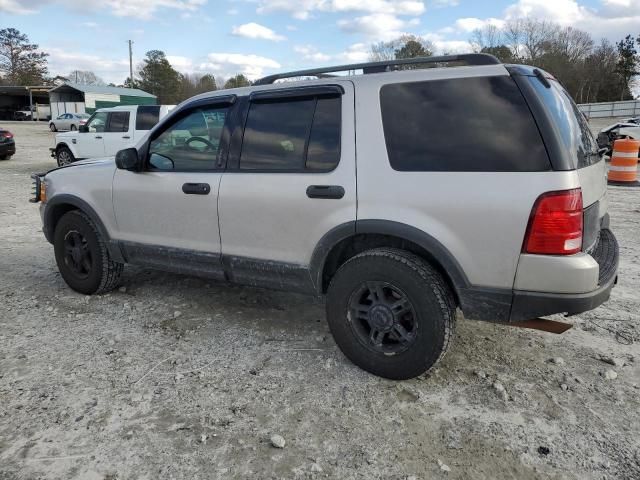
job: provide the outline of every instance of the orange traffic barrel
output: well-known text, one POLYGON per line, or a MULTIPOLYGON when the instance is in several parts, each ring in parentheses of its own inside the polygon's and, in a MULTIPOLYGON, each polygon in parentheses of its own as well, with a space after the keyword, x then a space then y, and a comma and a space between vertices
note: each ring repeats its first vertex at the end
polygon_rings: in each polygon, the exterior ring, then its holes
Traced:
POLYGON ((608 182, 615 185, 622 185, 635 186, 639 185, 637 180, 638 172, 638 157, 640 149, 640 140, 626 139, 619 139, 614 141, 614 146, 608 173, 608 182))

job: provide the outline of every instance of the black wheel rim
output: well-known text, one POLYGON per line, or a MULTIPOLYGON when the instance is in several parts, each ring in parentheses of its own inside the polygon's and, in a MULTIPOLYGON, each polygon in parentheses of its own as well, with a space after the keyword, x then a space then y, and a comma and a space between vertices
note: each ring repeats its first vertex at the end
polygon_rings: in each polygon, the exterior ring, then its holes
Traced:
POLYGON ((79 232, 74 230, 67 233, 64 240, 64 261, 66 266, 79 278, 83 279, 88 277, 91 271, 92 265, 92 256, 86 238, 79 232))
POLYGON ((376 352, 388 355, 395 355, 408 349, 416 341, 418 325, 415 310, 407 295, 398 288, 386 282, 376 281, 370 281, 364 283, 354 291, 349 300, 349 322, 358 340, 366 347, 376 352))

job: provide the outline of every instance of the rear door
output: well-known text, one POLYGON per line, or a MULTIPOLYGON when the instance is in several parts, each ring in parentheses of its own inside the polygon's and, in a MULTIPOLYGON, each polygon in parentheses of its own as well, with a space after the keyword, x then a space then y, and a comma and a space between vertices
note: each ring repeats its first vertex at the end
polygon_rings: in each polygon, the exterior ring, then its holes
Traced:
POLYGON ((120 150, 131 146, 133 141, 132 134, 133 129, 131 116, 129 111, 115 111, 109 113, 107 125, 104 134, 105 156, 114 156, 120 150))
POLYGON ((233 134, 228 167, 221 181, 219 207, 223 259, 235 282, 268 286, 273 283, 293 289, 304 290, 310 287, 309 265, 313 251, 324 235, 336 226, 356 221, 356 174, 354 135, 354 94, 351 82, 336 82, 336 84, 316 87, 301 87, 256 92, 242 101, 242 110, 233 134))

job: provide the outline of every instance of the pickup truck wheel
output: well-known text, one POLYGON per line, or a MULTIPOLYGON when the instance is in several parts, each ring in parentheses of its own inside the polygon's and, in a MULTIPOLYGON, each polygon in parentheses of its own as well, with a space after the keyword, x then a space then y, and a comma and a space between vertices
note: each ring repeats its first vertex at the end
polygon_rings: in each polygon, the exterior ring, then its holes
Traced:
POLYGON ((51 123, 50 125, 50 129, 52 132, 56 132, 57 130, 57 128, 54 123, 51 123))
POLYGON ((0 160, 10 160, 12 155, 0 155, 0 160))
POLYGON ((62 146, 56 151, 56 155, 57 163, 59 167, 63 166, 68 165, 75 161, 75 159, 72 153, 68 147, 62 146))
POLYGON ((119 281, 124 265, 113 261, 110 256, 104 240, 92 220, 84 212, 77 210, 72 210, 62 216, 56 227, 54 235, 54 247, 56 262, 62 277, 73 290, 85 294, 93 294, 106 292, 116 287, 119 281))
POLYGON ((353 257, 342 265, 333 278, 328 289, 326 307, 328 324, 336 342, 345 355, 360 368, 381 377, 398 380, 412 378, 428 371, 443 357, 452 341, 455 323, 455 300, 448 286, 439 273, 419 257, 403 250, 387 248, 368 250, 353 257))

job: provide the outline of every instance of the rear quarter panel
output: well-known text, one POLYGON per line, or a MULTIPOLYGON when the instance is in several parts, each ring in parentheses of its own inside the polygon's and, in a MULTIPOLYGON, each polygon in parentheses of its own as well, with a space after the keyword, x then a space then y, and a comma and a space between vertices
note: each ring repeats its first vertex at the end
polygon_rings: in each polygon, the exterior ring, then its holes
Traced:
MULTIPOLYGON (((512 288, 525 233, 533 204, 540 194, 547 191, 575 188, 580 185, 576 171, 554 172, 401 172, 392 169, 388 159, 380 110, 379 91, 384 82, 383 75, 371 75, 369 80, 360 83, 356 93, 358 220, 372 219, 387 220, 404 223, 420 229, 438 240, 460 264, 470 283, 475 286, 502 288, 512 288)), ((430 74, 436 78, 507 73, 500 65, 501 71, 495 67, 450 68, 430 74)), ((426 80, 420 73, 402 72, 396 74, 405 77, 401 81, 426 80)), ((451 155, 455 155, 455 132, 451 134, 451 155)))

